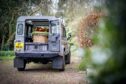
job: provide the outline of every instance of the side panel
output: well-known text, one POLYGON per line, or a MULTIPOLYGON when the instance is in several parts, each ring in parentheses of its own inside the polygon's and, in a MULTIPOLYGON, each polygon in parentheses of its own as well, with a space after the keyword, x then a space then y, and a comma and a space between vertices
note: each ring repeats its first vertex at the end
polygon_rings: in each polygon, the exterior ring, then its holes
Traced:
POLYGON ((69 47, 68 42, 66 37, 66 33, 65 26, 62 24, 61 23, 63 22, 60 22, 60 27, 61 25, 60 29, 60 35, 61 33, 60 38, 60 46, 61 44, 60 49, 60 55, 63 56, 67 55, 69 52, 69 47))

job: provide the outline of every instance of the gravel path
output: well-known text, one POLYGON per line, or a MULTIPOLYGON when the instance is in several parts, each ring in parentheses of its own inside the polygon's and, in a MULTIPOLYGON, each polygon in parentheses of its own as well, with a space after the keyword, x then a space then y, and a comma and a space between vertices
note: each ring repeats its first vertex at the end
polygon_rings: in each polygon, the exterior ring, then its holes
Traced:
POLYGON ((84 77, 84 72, 80 71, 77 70, 77 66, 78 64, 76 60, 77 59, 72 59, 72 63, 70 65, 66 65, 66 70, 62 72, 56 70, 52 70, 51 68, 51 64, 44 65, 40 64, 35 64, 33 63, 27 64, 26 71, 21 72, 17 71, 14 67, 13 69, 13 61, 9 60, 8 62, 8 60, 4 61, 0 61, 0 84, 85 84, 84 77))

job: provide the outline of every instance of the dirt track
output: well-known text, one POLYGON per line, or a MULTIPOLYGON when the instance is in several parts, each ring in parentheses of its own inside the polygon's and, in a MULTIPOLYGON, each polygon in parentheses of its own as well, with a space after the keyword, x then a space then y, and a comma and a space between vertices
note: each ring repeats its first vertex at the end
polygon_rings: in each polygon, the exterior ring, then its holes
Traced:
POLYGON ((66 65, 66 70, 63 72, 61 72, 56 70, 52 70, 51 68, 51 64, 44 65, 40 64, 35 64, 33 63, 27 64, 26 71, 20 72, 19 72, 14 68, 13 67, 13 61, 9 60, 11 61, 0 61, 0 84, 85 84, 84 77, 84 72, 80 71, 77 70, 77 65, 78 63, 76 59, 72 59, 72 63, 70 65, 66 65))

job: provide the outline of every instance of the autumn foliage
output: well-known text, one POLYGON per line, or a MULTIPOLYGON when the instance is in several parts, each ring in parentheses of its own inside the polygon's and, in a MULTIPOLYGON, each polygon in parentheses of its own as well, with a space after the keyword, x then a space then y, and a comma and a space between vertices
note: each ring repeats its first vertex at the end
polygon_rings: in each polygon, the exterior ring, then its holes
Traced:
POLYGON ((103 13, 96 11, 91 11, 86 17, 82 18, 78 24, 79 25, 78 28, 78 36, 77 34, 78 39, 79 43, 78 41, 80 47, 89 47, 93 45, 92 38, 93 35, 97 29, 97 26, 100 19, 103 15, 103 13))

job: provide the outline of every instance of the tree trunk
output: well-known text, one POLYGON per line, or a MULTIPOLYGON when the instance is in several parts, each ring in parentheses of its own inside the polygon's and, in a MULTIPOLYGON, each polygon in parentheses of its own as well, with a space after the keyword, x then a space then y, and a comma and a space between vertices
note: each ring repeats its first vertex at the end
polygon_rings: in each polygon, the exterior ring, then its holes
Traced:
POLYGON ((2 37, 1 49, 2 50, 3 50, 5 38, 4 34, 2 37))

